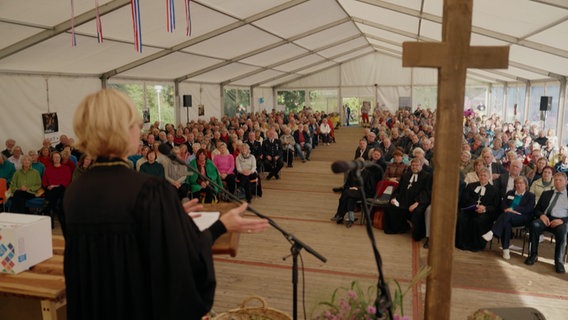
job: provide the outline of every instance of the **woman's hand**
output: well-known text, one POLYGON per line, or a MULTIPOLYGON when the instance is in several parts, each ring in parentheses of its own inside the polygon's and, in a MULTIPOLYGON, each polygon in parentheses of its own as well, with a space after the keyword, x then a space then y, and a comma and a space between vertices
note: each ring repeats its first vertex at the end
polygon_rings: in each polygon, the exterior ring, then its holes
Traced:
POLYGON ((232 209, 227 212, 220 217, 221 221, 229 232, 254 233, 258 233, 264 231, 269 225, 268 220, 250 217, 243 217, 242 214, 246 209, 249 204, 245 202, 241 206, 232 209))
POLYGON ((185 212, 188 213, 195 212, 199 211, 203 209, 203 206, 200 204, 198 204, 199 199, 197 198, 184 202, 182 202, 182 206, 183 206, 185 212))

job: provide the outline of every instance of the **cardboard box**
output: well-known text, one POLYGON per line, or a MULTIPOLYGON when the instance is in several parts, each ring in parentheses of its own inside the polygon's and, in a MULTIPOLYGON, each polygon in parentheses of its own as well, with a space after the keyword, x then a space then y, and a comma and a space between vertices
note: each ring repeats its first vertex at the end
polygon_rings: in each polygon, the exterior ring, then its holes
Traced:
POLYGON ((53 253, 52 244, 52 237, 50 217, 22 214, 0 213, 0 272, 16 274, 26 270, 35 265, 52 257, 53 253))

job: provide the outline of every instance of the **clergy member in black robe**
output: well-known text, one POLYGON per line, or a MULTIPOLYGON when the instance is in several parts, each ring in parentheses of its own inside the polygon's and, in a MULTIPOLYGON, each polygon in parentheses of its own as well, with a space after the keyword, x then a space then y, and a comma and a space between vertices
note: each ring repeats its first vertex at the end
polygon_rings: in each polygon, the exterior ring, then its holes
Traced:
POLYGON ((410 221, 412 224, 412 236, 415 241, 419 241, 426 236, 425 216, 424 213, 431 200, 431 189, 432 179, 430 174, 422 170, 422 162, 418 159, 413 159, 409 170, 402 175, 399 185, 393 194, 389 205, 386 209, 384 214, 383 221, 384 233, 389 234, 404 233, 411 229, 410 221))
POLYGON ((490 230, 497 215, 500 201, 500 197, 498 191, 493 185, 489 184, 490 175, 488 168, 481 168, 478 174, 480 181, 468 184, 462 195, 459 204, 459 209, 456 234, 456 247, 463 250, 478 251, 485 249, 486 242, 481 236, 490 230))
POLYGON ((104 89, 86 97, 76 110, 73 124, 79 148, 98 161, 81 178, 68 186, 62 203, 66 218, 64 265, 68 319, 199 319, 209 311, 213 303, 216 284, 212 256, 212 245, 216 238, 227 230, 252 233, 264 230, 268 224, 265 220, 244 218, 240 216, 245 206, 230 210, 208 229, 201 233, 186 211, 195 210, 195 200, 182 206, 174 187, 164 179, 133 171, 127 161, 127 155, 135 152, 139 143, 141 121, 136 108, 124 94, 112 89, 104 89), (265 225, 257 224, 261 220, 265 225))

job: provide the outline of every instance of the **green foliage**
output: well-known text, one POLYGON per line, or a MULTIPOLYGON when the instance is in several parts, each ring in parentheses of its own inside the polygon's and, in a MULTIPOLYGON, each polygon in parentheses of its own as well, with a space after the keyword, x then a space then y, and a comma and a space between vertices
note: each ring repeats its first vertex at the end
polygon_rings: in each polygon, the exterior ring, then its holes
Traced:
POLYGON ((299 111, 304 107, 306 99, 306 94, 305 90, 296 90, 292 91, 277 91, 277 105, 284 105, 286 110, 284 111, 287 113, 293 111, 299 111))
POLYGON ((171 123, 175 124, 174 104, 174 90, 173 86, 162 86, 160 94, 160 116, 158 113, 158 92, 156 86, 143 84, 125 84, 109 83, 107 87, 119 90, 128 95, 140 112, 141 115, 144 109, 148 109, 150 112, 150 123, 161 120, 162 125, 166 123, 171 123), (144 95, 144 86, 146 90, 144 95))

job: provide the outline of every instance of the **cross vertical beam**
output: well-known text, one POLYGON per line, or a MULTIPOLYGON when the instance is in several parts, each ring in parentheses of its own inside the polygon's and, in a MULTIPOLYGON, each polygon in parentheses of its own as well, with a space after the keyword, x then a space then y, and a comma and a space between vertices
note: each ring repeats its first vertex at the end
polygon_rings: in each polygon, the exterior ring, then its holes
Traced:
POLYGON ((416 42, 403 42, 403 67, 438 67, 438 96, 436 116, 434 170, 430 235, 430 246, 428 260, 431 270, 427 280, 425 315, 425 319, 439 320, 450 319, 452 269, 455 231, 458 207, 459 161, 463 132, 463 111, 467 68, 507 68, 509 47, 470 47, 473 0, 444 0, 443 11, 442 42, 438 43, 416 42))

